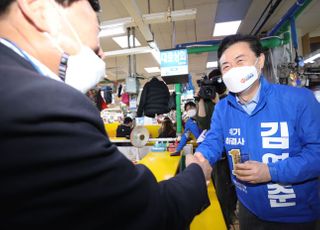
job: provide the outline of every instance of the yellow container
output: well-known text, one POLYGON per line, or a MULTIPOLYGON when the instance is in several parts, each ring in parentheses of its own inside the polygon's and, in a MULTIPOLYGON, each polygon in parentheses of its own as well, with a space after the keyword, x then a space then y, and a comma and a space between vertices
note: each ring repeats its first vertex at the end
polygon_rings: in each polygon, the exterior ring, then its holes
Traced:
POLYGON ((116 133, 117 127, 121 124, 117 122, 114 123, 106 124, 104 124, 105 128, 106 131, 109 137, 112 138, 116 137, 116 133))
MULTIPOLYGON (((105 128, 106 131, 109 137, 112 138, 116 137, 116 133, 117 127, 121 124, 117 122, 114 123, 106 124, 104 124, 105 128)), ((145 125, 144 127, 148 130, 150 134, 150 138, 157 138, 158 136, 158 131, 161 126, 157 124, 153 125, 145 125)))
MULTIPOLYGON (((208 195, 211 203, 209 207, 201 213, 195 217, 190 226, 190 230, 213 230, 211 229, 220 230, 227 230, 219 202, 217 198, 216 191, 211 180, 208 186, 208 195)), ((175 176, 178 169, 181 156, 171 157, 169 152, 150 152, 138 163, 143 164, 146 166, 152 171, 158 182, 164 180, 169 179, 175 176)))

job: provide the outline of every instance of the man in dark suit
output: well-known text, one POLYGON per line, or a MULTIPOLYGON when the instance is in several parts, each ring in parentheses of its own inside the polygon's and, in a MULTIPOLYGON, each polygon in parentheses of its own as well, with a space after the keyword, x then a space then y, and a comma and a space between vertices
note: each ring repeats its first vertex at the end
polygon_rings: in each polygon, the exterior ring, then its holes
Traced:
POLYGON ((185 229, 196 214, 202 211, 208 204, 206 181, 209 177, 211 168, 206 161, 200 161, 194 156, 188 156, 186 171, 171 179, 158 184, 150 171, 142 165, 136 166, 126 159, 108 139, 98 112, 86 96, 82 94, 92 83, 92 78, 99 79, 101 63, 92 50, 99 52, 98 29, 97 17, 94 11, 99 9, 98 0, 78 0, 74 1, 56 0, 1 0, 0 5, 0 105, 1 109, 0 120, 0 229, 131 229, 185 229), (72 81, 76 76, 76 71, 81 82, 72 81), (66 59, 68 67, 65 73, 66 59))

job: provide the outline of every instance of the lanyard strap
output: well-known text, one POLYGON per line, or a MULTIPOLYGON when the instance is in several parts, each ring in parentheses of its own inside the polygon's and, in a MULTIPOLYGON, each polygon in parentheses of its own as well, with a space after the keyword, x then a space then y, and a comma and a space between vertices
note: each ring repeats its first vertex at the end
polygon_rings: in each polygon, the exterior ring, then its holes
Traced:
MULTIPOLYGON (((7 42, 16 48, 15 51, 18 51, 21 56, 25 58, 25 60, 29 62, 32 66, 40 75, 45 76, 46 76, 41 70, 38 65, 35 64, 30 58, 18 45, 11 41, 5 38, 0 38, 7 42)), ((59 66, 59 73, 58 77, 64 82, 65 80, 67 65, 69 55, 65 53, 63 53, 61 57, 60 63, 59 66)))
POLYGON ((16 51, 18 51, 20 55, 26 59, 33 67, 38 73, 44 76, 45 76, 40 69, 26 54, 20 47, 13 42, 5 38, 0 38, 4 40, 16 48, 16 51))

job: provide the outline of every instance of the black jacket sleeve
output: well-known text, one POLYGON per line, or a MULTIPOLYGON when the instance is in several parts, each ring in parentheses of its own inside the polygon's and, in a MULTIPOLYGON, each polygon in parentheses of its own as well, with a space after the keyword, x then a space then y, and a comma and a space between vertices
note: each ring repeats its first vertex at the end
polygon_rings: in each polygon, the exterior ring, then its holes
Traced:
POLYGON ((148 88, 148 84, 149 86, 148 81, 143 88, 140 98, 140 99, 137 112, 137 117, 141 117, 143 116, 144 108, 145 104, 147 100, 148 88))
POLYGON ((15 229, 27 226, 36 229, 184 229, 191 221, 193 217, 209 204, 205 181, 202 171, 198 165, 191 165, 181 174, 170 180, 158 183, 150 171, 142 165, 135 166, 120 153, 115 145, 110 142, 106 134, 98 111, 83 94, 61 83, 46 78, 26 69, 12 68, 7 68, 0 65, 1 96, 0 103, 2 110, 0 124, 0 150, 2 158, 0 162, 1 177, 0 202, 0 229, 15 229))

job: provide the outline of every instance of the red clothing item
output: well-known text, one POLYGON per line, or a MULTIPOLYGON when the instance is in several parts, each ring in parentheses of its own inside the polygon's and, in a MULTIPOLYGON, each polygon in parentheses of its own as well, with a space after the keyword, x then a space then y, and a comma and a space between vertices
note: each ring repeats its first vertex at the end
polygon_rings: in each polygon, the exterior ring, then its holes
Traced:
POLYGON ((103 100, 101 100, 101 110, 108 108, 108 107, 107 103, 103 100))

